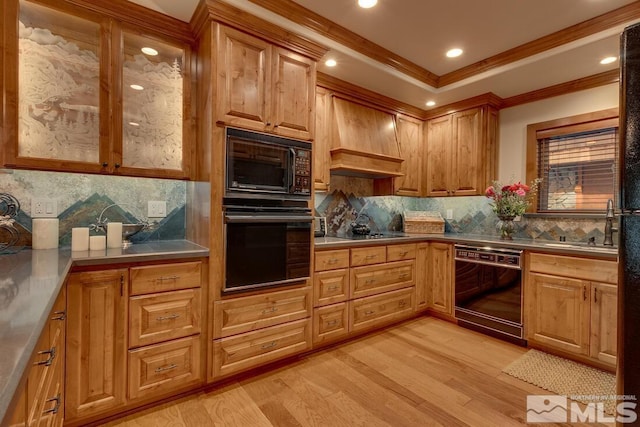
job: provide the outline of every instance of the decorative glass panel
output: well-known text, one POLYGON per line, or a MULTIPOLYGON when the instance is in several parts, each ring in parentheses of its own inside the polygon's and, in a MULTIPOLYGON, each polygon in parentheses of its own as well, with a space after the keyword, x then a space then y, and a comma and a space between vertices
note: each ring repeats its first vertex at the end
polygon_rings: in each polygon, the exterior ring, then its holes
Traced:
POLYGON ((184 51, 180 48, 146 37, 125 33, 124 39, 123 88, 123 165, 131 167, 169 169, 182 170, 183 80, 184 51))
POLYGON ((26 2, 20 2, 19 38, 19 156, 98 163, 99 159, 99 97, 100 87, 99 38, 100 28, 99 24, 26 2))

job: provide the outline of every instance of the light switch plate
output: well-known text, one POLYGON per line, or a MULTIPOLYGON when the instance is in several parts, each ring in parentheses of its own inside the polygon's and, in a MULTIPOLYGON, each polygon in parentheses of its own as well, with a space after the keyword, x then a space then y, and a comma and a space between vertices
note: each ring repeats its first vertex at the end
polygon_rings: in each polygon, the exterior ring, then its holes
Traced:
POLYGON ((444 219, 451 220, 453 219, 453 210, 451 209, 447 209, 446 212, 446 218, 444 219))
POLYGON ((167 216, 166 209, 166 201, 148 201, 148 212, 147 216, 150 218, 163 218, 167 216))
POLYGON ((57 200, 48 198, 32 198, 31 217, 34 218, 56 218, 58 214, 57 209, 57 200))

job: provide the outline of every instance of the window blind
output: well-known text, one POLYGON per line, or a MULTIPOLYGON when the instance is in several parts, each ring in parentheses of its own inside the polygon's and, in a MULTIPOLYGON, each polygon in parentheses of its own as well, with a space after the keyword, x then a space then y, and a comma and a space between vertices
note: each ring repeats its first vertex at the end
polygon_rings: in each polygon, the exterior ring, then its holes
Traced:
POLYGON ((618 131, 617 127, 547 137, 538 140, 537 169, 542 182, 539 187, 538 200, 538 212, 604 212, 608 198, 616 201, 618 184, 618 131))

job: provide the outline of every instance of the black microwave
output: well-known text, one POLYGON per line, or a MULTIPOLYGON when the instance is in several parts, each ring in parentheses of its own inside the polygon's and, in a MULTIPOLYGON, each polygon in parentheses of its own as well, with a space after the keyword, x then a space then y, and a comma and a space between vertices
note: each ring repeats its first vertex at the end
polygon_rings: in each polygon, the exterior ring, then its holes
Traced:
POLYGON ((227 127, 225 131, 226 135, 226 174, 225 197, 230 198, 250 198, 292 200, 310 200, 312 188, 311 167, 312 160, 311 153, 311 144, 307 142, 239 129, 227 127))

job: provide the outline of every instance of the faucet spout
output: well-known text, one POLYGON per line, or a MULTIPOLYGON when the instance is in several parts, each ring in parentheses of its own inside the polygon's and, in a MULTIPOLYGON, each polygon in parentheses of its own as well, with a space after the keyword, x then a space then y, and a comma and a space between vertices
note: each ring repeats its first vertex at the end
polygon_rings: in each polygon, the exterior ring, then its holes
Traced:
POLYGON ((604 231, 605 236, 603 243, 604 246, 613 246, 613 232, 617 230, 613 226, 613 221, 615 217, 613 205, 613 199, 608 199, 607 204, 605 219, 606 219, 604 231))

